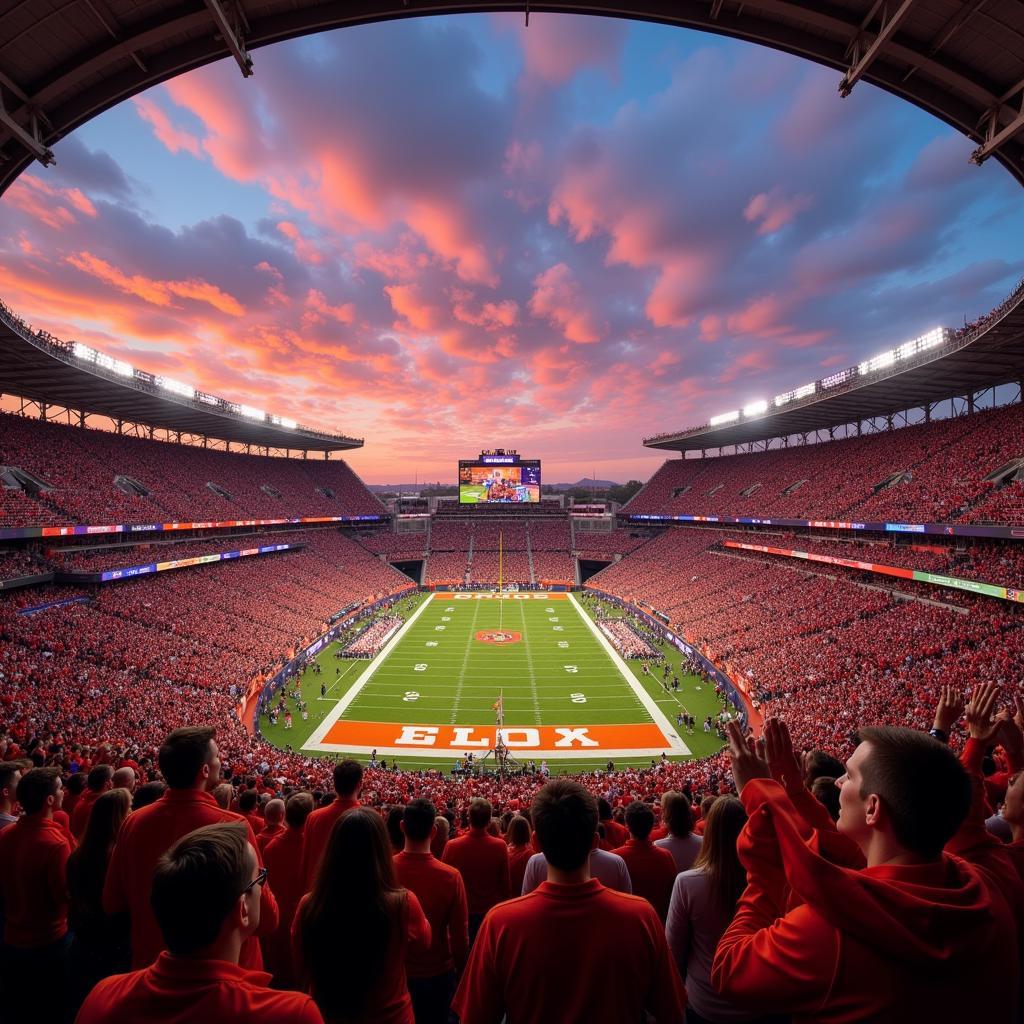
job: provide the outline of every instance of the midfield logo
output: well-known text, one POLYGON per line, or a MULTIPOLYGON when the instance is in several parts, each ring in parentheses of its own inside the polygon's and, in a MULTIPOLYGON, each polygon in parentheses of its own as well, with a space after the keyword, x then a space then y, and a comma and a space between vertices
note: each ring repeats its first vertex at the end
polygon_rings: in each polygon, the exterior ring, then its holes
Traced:
POLYGON ((480 631, 475 634, 475 640, 485 643, 500 645, 515 643, 520 642, 522 638, 522 633, 515 631, 501 631, 492 630, 488 631, 480 631))

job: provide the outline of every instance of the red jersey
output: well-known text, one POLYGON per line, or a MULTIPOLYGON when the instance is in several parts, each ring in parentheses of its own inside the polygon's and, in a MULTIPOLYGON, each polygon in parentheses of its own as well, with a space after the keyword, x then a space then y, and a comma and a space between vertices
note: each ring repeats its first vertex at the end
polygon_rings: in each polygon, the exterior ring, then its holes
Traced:
POLYGON ((503 840, 488 834, 484 829, 471 829, 467 835, 447 842, 442 860, 459 870, 465 884, 470 914, 482 915, 498 903, 508 899, 511 895, 508 848, 503 840))
POLYGON ((911 1020, 1015 1020, 1018 982, 1017 936, 1009 906, 983 873, 963 860, 945 855, 933 863, 856 868, 845 866, 860 859, 860 850, 840 833, 808 827, 778 783, 761 778, 745 785, 741 797, 749 816, 736 848, 749 876, 734 919, 719 942, 712 971, 712 982, 727 999, 758 1012, 790 1014, 794 1024, 849 1024, 866 1021, 889 1024, 911 1020))
POLYGON ((272 934, 264 936, 261 943, 266 967, 273 974, 276 985, 283 987, 293 984, 294 975, 291 959, 291 928, 298 905, 305 891, 301 874, 301 861, 303 845, 303 830, 289 827, 265 846, 263 853, 264 864, 268 871, 268 879, 272 880, 279 909, 279 925, 272 934))
POLYGON ((630 834, 628 829, 613 819, 609 818, 600 822, 604 827, 606 840, 610 844, 609 849, 612 850, 625 844, 630 838, 630 834))
POLYGON ((424 953, 410 951, 406 962, 407 976, 414 978, 430 978, 464 966, 468 953, 468 907, 465 887, 460 872, 453 867, 444 864, 430 853, 415 853, 404 851, 395 855, 394 864, 399 883, 416 895, 430 924, 432 937, 430 948, 424 953))
POLYGON ((92 790, 86 790, 74 805, 73 809, 64 808, 70 815, 70 825, 72 833, 76 840, 80 841, 84 835, 92 810, 96 802, 103 794, 92 790))
MULTIPOLYGON (((176 841, 197 828, 216 823, 247 821, 241 815, 222 809, 208 792, 194 789, 182 790, 167 789, 158 801, 130 814, 123 825, 113 852, 104 887, 103 910, 110 915, 126 912, 130 913, 132 961, 136 968, 148 966, 166 946, 150 904, 152 874, 157 861, 176 841)), ((272 934, 279 921, 277 904, 269 883, 262 887, 261 917, 258 935, 272 934)), ((258 969, 263 965, 257 937, 251 936, 243 946, 241 961, 243 967, 258 969)), ((255 837, 247 823, 249 842, 256 846, 255 837)), ((262 866, 262 859, 257 846, 257 858, 262 866)))
MULTIPOLYGON (((409 954, 424 954, 431 946, 431 927, 415 894, 408 890, 402 899, 397 921, 392 929, 384 966, 375 990, 370 993, 361 1016, 348 1018, 347 1024, 414 1024, 412 1005, 406 982, 405 964, 409 954)), ((298 928, 298 912, 292 925, 293 957, 297 975, 308 988, 310 980, 305 973, 298 928)), ((307 892, 300 902, 300 908, 310 898, 307 892)))
POLYGON ((580 884, 566 886, 545 881, 531 893, 494 908, 483 921, 453 1005, 463 1024, 498 1024, 504 1015, 517 1024, 550 1024, 555 1021, 618 1024, 643 1020, 645 1009, 661 1024, 682 1024, 686 996, 669 951, 661 922, 647 901, 606 888, 594 878, 580 884))
POLYGON ((97 984, 86 999, 76 1019, 76 1024, 177 1024, 212 1022, 219 1024, 323 1024, 322 1017, 311 997, 302 993, 276 991, 269 988, 270 974, 245 969, 228 961, 176 958, 163 951, 152 966, 145 969, 106 978, 97 984))
POLYGON ((677 872, 674 859, 667 850, 653 845, 652 841, 631 838, 624 845, 611 852, 623 858, 628 868, 633 894, 647 899, 655 909, 663 922, 667 919, 668 908, 677 872))
POLYGON ((67 902, 66 861, 74 848, 73 840, 55 821, 38 815, 24 815, 15 824, 0 831, 0 893, 6 918, 3 940, 9 945, 20 948, 35 948, 55 943, 67 933, 67 902))
POLYGON ((345 811, 359 806, 359 801, 352 798, 336 797, 334 801, 327 806, 313 811, 306 820, 304 832, 304 845, 301 870, 305 892, 310 891, 315 879, 315 874, 327 845, 331 832, 336 821, 345 811))
POLYGON ((264 824, 260 831, 256 833, 256 844, 261 853, 265 853, 267 846, 270 842, 283 834, 285 830, 285 825, 279 824, 264 824))
POLYGON ((522 894, 524 878, 528 862, 535 852, 531 844, 526 844, 521 847, 509 847, 510 894, 514 897, 522 894))

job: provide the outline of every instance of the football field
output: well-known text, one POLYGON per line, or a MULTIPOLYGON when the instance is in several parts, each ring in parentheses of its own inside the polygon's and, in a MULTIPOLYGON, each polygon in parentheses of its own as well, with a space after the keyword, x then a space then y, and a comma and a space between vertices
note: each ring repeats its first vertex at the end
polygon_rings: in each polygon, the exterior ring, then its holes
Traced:
POLYGON ((495 705, 500 701, 504 711, 501 736, 511 755, 520 760, 646 758, 689 755, 692 751, 677 731, 674 716, 682 705, 676 697, 666 698, 652 678, 644 682, 620 657, 571 593, 436 593, 428 595, 373 661, 344 664, 343 686, 316 700, 326 712, 299 748, 308 753, 351 753, 416 759, 435 757, 451 760, 472 751, 478 757, 493 747, 498 736, 495 705))

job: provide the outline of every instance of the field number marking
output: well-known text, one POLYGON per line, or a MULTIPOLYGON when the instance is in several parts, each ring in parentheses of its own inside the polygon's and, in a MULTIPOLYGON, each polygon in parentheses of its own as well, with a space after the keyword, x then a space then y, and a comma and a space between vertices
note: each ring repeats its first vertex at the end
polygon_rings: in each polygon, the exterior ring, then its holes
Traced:
POLYGON ((564 665, 565 671, 571 674, 576 674, 578 671, 578 667, 573 664, 571 665, 564 665))
POLYGON ((448 616, 443 616, 441 621, 444 622, 450 622, 451 618, 448 616))
POLYGON ((435 631, 443 631, 446 629, 445 625, 438 625, 434 627, 435 631))
POLYGON ((414 665, 414 671, 419 672, 426 671, 428 667, 428 663, 418 663, 414 665))
POLYGON ((438 646, 438 641, 428 641, 424 643, 426 647, 433 648, 438 646))
POLYGON ((417 691, 406 691, 403 697, 403 701, 408 702, 413 702, 419 699, 420 695, 417 691))
POLYGON ((561 649, 569 649, 569 641, 558 641, 557 646, 561 649))
POLYGON ((583 704, 587 702, 586 696, 582 693, 572 693, 570 696, 571 702, 578 704, 583 704))
POLYGON ((564 627, 560 625, 555 625, 552 627, 553 631, 559 632, 564 631, 564 627))

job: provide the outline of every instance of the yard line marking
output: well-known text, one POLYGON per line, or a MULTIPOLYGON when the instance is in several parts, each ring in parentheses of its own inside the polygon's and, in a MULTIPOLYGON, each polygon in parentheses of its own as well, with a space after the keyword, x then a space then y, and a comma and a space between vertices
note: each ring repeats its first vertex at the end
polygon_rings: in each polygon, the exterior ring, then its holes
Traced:
POLYGON ((573 594, 569 593, 568 598, 577 613, 619 670, 627 684, 651 717, 663 732, 668 742, 671 752, 678 755, 689 755, 691 751, 676 732, 675 728, 618 653, 611 645, 605 635, 598 629, 596 624, 582 608, 573 594))
POLYGON ((525 642, 524 646, 529 674, 534 708, 534 712, 536 724, 540 725, 542 721, 539 699, 536 683, 536 679, 530 647, 529 637, 527 631, 524 606, 521 602, 519 605, 522 623, 522 629, 525 642))
POLYGON ((460 671, 457 678, 455 694, 451 712, 450 725, 456 723, 464 680, 473 643, 475 639, 477 619, 482 602, 475 603, 473 619, 468 632, 466 646, 460 671))
POLYGON ((301 749, 317 749, 333 725, 339 720, 390 654, 399 644, 402 639, 431 604, 429 601, 423 601, 420 606, 388 642, 377 657, 372 660, 347 693, 325 717, 318 727, 310 735, 301 749))
MULTIPOLYGON (((326 689, 326 694, 330 694, 348 674, 351 670, 358 662, 354 660, 350 660, 348 666, 343 673, 339 673, 333 684, 326 689)), ((335 699, 328 696, 322 696, 317 698, 317 700, 327 700, 332 701, 335 699)))

